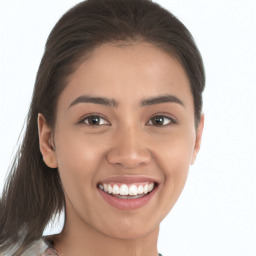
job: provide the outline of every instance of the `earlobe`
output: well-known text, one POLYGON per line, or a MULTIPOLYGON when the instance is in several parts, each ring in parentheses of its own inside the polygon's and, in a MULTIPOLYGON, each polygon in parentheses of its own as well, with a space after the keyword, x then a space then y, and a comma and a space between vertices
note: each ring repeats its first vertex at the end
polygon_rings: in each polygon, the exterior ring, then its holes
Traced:
POLYGON ((196 131, 196 139, 194 149, 193 155, 192 159, 191 164, 194 164, 195 161, 198 153, 200 149, 202 136, 204 125, 204 120, 205 118, 203 113, 201 116, 201 118, 199 124, 196 131))
POLYGON ((52 134, 52 130, 47 123, 46 119, 44 117, 41 113, 39 113, 37 123, 38 121, 38 126, 39 144, 41 153, 43 157, 43 159, 46 165, 51 168, 57 168, 57 162, 53 139, 52 134))

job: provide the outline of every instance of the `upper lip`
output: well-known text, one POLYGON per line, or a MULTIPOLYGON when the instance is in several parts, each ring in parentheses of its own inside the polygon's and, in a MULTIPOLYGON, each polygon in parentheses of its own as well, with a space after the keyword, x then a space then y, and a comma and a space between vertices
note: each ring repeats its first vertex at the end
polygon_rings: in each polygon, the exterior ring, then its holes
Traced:
POLYGON ((117 176, 113 176, 105 179, 99 182, 98 184, 111 183, 123 183, 127 184, 138 183, 149 182, 160 183, 157 178, 147 176, 137 175, 121 175, 117 176))

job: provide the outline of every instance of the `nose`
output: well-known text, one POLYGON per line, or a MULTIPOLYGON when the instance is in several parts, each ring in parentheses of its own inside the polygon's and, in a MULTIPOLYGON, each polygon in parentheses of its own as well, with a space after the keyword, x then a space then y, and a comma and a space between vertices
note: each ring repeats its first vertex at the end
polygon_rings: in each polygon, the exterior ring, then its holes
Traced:
POLYGON ((151 152, 145 145, 147 143, 143 143, 143 137, 138 135, 135 131, 129 130, 130 131, 123 132, 116 136, 113 143, 113 147, 109 151, 107 157, 108 162, 115 165, 119 165, 126 169, 130 169, 135 168, 139 166, 146 165, 150 163, 152 157, 151 152))

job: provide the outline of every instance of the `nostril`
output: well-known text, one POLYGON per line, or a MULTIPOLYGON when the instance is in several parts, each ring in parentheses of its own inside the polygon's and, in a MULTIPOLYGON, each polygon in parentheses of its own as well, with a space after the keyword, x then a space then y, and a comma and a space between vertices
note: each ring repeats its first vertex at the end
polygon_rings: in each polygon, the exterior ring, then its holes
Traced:
POLYGON ((138 167, 142 165, 144 163, 136 163, 128 162, 130 163, 125 164, 127 163, 119 163, 126 169, 133 169, 138 167))
POLYGON ((124 150, 112 149, 112 150, 108 152, 107 158, 108 162, 112 164, 119 165, 126 169, 133 169, 138 167, 142 165, 146 165, 150 163, 152 158, 151 153, 149 150, 132 150, 134 151, 124 150))

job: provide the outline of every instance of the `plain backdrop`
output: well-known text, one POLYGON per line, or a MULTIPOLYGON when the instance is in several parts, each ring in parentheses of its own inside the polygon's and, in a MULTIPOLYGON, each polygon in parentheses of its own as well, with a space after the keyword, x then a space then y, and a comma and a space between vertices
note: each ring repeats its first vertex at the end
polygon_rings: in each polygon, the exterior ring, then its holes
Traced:
MULTIPOLYGON (((256 0, 250 0, 176 0, 166 1, 162 0, 158 2, 175 14, 188 28, 192 33, 204 59, 207 81, 204 96, 204 111, 206 119, 202 145, 197 161, 191 169, 186 186, 178 202, 166 219, 162 222, 158 246, 161 253, 165 256, 217 256, 256 256, 256 250, 256 136, 256 0)), ((0 192, 3 186, 9 164, 17 146, 17 142, 29 105, 37 69, 44 49, 45 42, 50 31, 62 14, 79 1, 73 0, 63 0, 59 1, 49 0, 0 0, 0 192)), ((45 233, 58 232, 61 228, 61 224, 56 223, 53 230, 48 228, 45 233)))

